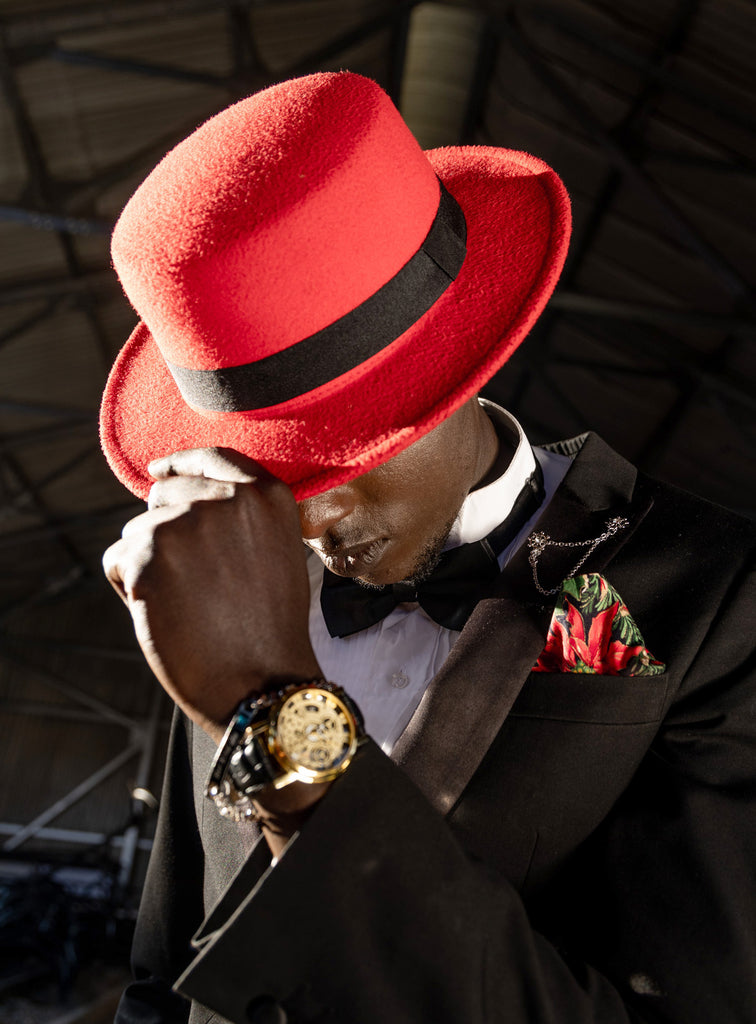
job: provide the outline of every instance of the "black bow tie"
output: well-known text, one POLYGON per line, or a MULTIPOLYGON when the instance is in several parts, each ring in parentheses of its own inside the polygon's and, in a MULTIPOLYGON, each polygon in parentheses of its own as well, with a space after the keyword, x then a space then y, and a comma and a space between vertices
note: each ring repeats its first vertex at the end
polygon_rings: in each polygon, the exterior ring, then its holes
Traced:
POLYGON ((536 462, 536 470, 526 483, 507 518, 481 541, 456 547, 444 552, 430 577, 416 585, 411 583, 398 583, 378 588, 365 588, 353 579, 335 575, 325 568, 321 593, 321 609, 331 637, 344 637, 369 627, 387 616, 401 602, 417 602, 435 622, 449 629, 461 630, 478 602, 484 587, 499 575, 498 556, 515 537, 525 523, 537 510, 543 499, 543 480, 540 466, 536 462))

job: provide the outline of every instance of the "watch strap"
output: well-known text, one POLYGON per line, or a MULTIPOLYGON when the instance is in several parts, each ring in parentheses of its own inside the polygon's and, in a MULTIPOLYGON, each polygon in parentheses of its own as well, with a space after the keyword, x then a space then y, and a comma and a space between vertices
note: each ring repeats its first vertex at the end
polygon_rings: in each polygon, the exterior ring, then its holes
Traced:
POLYGON ((240 793, 250 795, 260 790, 272 782, 280 771, 280 767, 267 750, 267 731, 254 732, 238 746, 230 758, 227 771, 231 780, 240 793))

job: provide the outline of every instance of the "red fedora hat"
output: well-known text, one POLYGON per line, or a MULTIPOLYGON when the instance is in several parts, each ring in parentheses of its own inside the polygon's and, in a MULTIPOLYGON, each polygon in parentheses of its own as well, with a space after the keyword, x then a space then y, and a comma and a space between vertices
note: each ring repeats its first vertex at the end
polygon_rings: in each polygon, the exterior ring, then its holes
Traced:
POLYGON ((351 72, 317 74, 275 85, 215 115, 167 155, 135 192, 114 228, 112 258, 125 291, 141 319, 115 362, 102 400, 101 433, 105 454, 116 475, 134 493, 145 498, 152 482, 146 467, 152 459, 188 447, 227 446, 249 455, 292 486, 298 499, 317 493, 374 468, 428 432, 479 390, 524 338, 550 296, 565 258, 570 226, 569 201, 559 177, 542 161, 523 153, 488 147, 451 147, 423 153, 386 94, 373 82, 351 72))

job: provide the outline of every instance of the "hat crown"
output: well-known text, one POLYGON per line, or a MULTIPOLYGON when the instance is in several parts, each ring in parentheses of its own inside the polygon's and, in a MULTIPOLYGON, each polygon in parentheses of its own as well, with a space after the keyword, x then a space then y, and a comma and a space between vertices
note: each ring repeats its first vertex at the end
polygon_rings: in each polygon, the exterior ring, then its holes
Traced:
POLYGON ((387 95, 374 82, 349 72, 317 74, 273 86, 220 112, 170 152, 134 193, 117 223, 112 242, 113 261, 125 291, 168 361, 193 370, 242 365, 286 349, 339 319, 382 287, 413 255, 424 240, 438 208, 439 186, 434 171, 387 95))

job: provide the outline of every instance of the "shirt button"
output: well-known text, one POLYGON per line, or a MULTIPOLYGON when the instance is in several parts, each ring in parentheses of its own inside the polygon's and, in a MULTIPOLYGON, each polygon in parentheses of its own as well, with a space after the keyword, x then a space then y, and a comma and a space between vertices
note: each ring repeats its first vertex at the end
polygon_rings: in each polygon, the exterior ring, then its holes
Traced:
POLYGON ((410 678, 404 670, 398 670, 391 675, 389 679, 390 685, 395 688, 400 689, 406 688, 409 684, 410 678))

